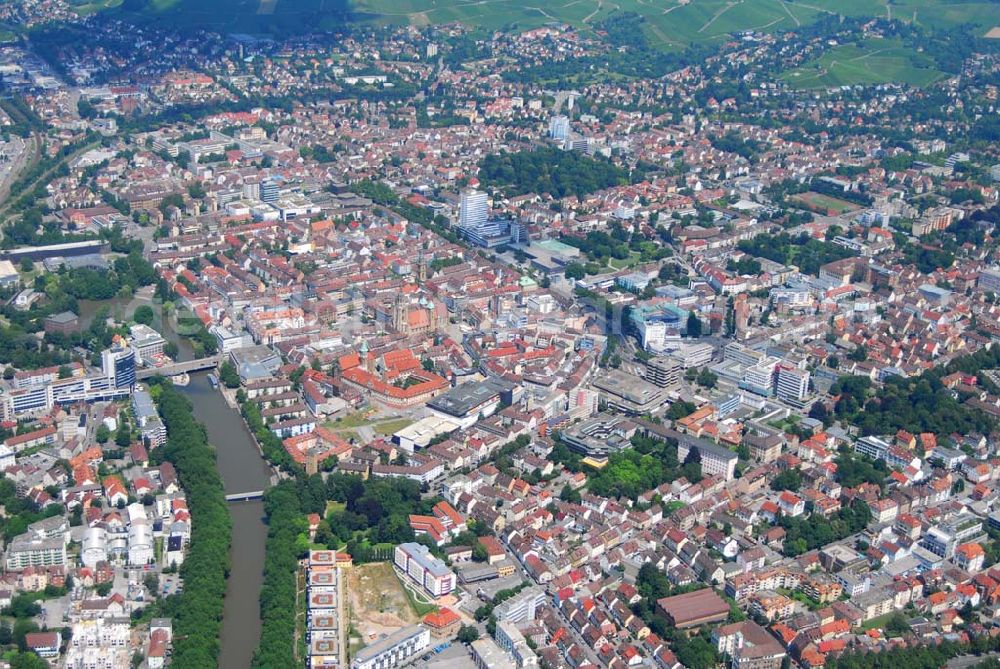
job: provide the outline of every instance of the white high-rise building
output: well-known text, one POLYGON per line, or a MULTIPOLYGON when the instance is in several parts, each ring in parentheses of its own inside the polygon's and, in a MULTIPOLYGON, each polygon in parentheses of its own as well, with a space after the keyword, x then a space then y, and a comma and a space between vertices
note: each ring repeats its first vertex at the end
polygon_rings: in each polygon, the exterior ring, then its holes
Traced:
POLYGON ((801 370, 789 364, 780 364, 778 368, 776 394, 780 399, 793 402, 801 402, 807 397, 809 390, 810 373, 805 370, 801 370))
POLYGON ((766 397, 771 395, 774 390, 774 383, 775 369, 779 362, 777 358, 771 357, 767 357, 758 363, 747 368, 744 372, 743 379, 740 385, 743 388, 755 393, 766 397))
POLYGON ((468 189, 461 192, 459 211, 459 227, 467 230, 478 231, 486 226, 489 214, 489 207, 487 193, 474 189, 468 189))
POLYGON ((549 127, 549 134, 551 139, 562 141, 568 137, 570 128, 570 122, 568 117, 564 115, 557 115, 550 118, 549 127))

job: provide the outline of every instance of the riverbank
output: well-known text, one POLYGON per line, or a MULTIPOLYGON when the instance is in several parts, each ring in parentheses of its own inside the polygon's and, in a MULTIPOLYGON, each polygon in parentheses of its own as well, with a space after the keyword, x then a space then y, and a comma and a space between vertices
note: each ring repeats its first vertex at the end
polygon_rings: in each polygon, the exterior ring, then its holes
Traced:
POLYGON ((152 390, 168 433, 168 442, 163 448, 163 458, 174 465, 181 485, 185 491, 194 521, 189 549, 181 569, 183 588, 174 618, 174 662, 179 667, 212 666, 220 656, 220 631, 229 569, 232 523, 224 496, 222 480, 213 466, 214 455, 204 432, 194 418, 190 401, 185 398, 180 390, 165 382, 152 390))
MULTIPOLYGON (((229 505, 233 525, 230 573, 225 597, 219 663, 220 669, 245 669, 250 666, 253 652, 259 642, 262 625, 260 614, 260 595, 263 579, 268 528, 265 522, 263 501, 236 502, 229 505)), ((271 485, 271 469, 262 458, 256 441, 247 429, 241 415, 228 405, 222 393, 212 388, 205 373, 192 374, 189 385, 179 390, 192 401, 194 417, 205 426, 209 442, 216 450, 216 466, 222 478, 226 494, 266 489, 271 485)))

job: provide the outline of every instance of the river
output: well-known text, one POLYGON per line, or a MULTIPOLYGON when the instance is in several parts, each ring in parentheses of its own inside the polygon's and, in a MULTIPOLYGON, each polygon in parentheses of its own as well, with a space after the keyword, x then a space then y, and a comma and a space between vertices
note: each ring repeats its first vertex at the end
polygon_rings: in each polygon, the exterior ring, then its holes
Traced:
MULTIPOLYGON (((228 578, 221 637, 220 669, 245 669, 250 666, 252 654, 260 639, 259 595, 262 584, 267 528, 264 519, 263 501, 230 503, 233 526, 231 552, 232 567, 228 578)), ((181 389, 192 402, 194 418, 206 426, 209 442, 217 452, 217 466, 227 494, 266 489, 270 482, 271 470, 261 456, 240 414, 228 405, 220 392, 211 388, 206 373, 191 374, 189 385, 181 389)), ((78 304, 81 327, 88 327, 98 307, 108 306, 115 317, 127 319, 138 305, 152 303, 145 294, 126 300, 118 299, 103 301, 80 300, 78 304)), ((158 321, 153 325, 167 339, 178 345, 180 361, 193 359, 193 350, 188 340, 178 336, 170 326, 161 322, 157 312, 158 321)))
MULTIPOLYGON (((244 669, 250 666, 251 656, 260 639, 259 594, 262 585, 267 529, 264 519, 263 501, 230 503, 233 525, 231 555, 232 566, 228 581, 221 637, 220 669, 244 669)), ((227 494, 266 489, 270 481, 270 469, 261 456, 240 414, 228 406, 219 390, 211 389, 206 373, 191 374, 191 383, 183 389, 193 404, 195 418, 206 426, 209 441, 217 450, 217 464, 227 494)))

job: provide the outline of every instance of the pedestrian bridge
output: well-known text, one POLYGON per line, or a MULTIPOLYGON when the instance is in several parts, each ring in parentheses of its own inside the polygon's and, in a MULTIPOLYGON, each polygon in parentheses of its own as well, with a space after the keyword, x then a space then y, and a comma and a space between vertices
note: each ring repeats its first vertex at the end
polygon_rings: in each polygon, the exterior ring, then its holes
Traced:
POLYGON ((264 494, 264 490, 259 490, 255 491, 250 491, 246 492, 229 494, 225 495, 225 500, 228 502, 233 502, 257 500, 262 499, 264 494))
POLYGON ((216 355, 183 362, 178 362, 158 367, 140 369, 136 373, 136 378, 139 380, 160 376, 168 377, 188 373, 207 370, 216 368, 221 362, 224 356, 220 355, 216 355))

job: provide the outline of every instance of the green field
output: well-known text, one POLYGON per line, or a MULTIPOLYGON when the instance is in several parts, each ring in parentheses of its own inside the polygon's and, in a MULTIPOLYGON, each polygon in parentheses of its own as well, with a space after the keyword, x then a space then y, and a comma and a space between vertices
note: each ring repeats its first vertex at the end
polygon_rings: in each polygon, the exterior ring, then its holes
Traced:
POLYGON ((381 22, 420 25, 460 22, 491 30, 513 25, 524 30, 553 22, 565 23, 581 28, 596 25, 614 11, 639 13, 648 19, 644 30, 652 43, 675 48, 693 42, 718 40, 733 32, 754 29, 768 31, 793 28, 813 20, 820 12, 810 6, 773 0, 694 0, 684 3, 674 0, 659 1, 649 0, 559 0, 555 3, 544 3, 527 0, 357 0, 352 8, 361 15, 381 22))
POLYGON ((141 10, 132 9, 136 3, 124 3, 120 0, 93 0, 86 7, 104 5, 116 8, 109 10, 124 19, 140 23, 161 23, 184 29, 207 29, 229 33, 288 35, 319 29, 332 29, 343 23, 348 13, 349 0, 144 0, 141 10))
MULTIPOLYGON (((890 12, 886 0, 697 0, 686 2, 675 0, 558 0, 554 3, 544 3, 531 0, 355 0, 351 8, 362 17, 384 23, 421 25, 461 22, 490 30, 513 25, 524 30, 556 21, 582 28, 596 25, 614 11, 639 13, 647 19, 643 30, 651 42, 667 48, 678 47, 694 42, 716 42, 734 33, 749 30, 768 32, 793 29, 810 23, 824 13, 848 16, 888 16, 890 12)), ((984 31, 1000 22, 995 15, 996 4, 955 0, 896 0, 891 4, 891 16, 935 28, 972 22, 984 31)))
POLYGON ((834 215, 837 215, 860 208, 853 203, 823 194, 810 191, 793 197, 792 200, 804 205, 808 208, 820 211, 823 213, 830 212, 834 215))
POLYGON ((796 88, 817 89, 859 84, 876 84, 897 82, 918 86, 925 86, 947 76, 933 67, 933 61, 928 57, 904 46, 898 40, 872 39, 863 41, 859 47, 853 44, 837 46, 813 61, 782 75, 784 80, 796 88))
POLYGON ((84 16, 104 10, 111 9, 121 5, 122 0, 85 0, 81 1, 75 1, 70 3, 71 7, 76 13, 84 16))
MULTIPOLYGON (((874 0, 558 0, 550 4, 531 0, 209 0, 144 0, 141 10, 125 9, 136 5, 134 0, 112 11, 139 21, 153 21, 191 28, 208 28, 221 31, 282 34, 335 27, 348 16, 359 22, 424 26, 457 22, 489 30, 507 27, 526 29, 556 22, 583 28, 594 27, 613 12, 636 12, 647 18, 643 30, 651 43, 667 48, 678 48, 694 42, 719 42, 734 33, 749 30, 769 32, 794 29, 810 23, 824 13, 845 16, 889 16, 931 27, 945 27, 972 22, 984 32, 998 23, 995 3, 969 0, 874 0)), ((75 0, 86 11, 119 6, 122 0, 75 0)))

